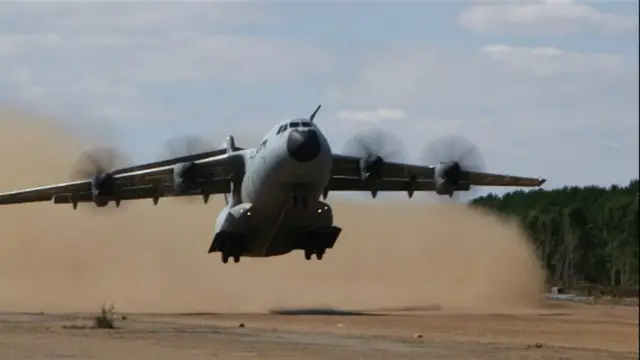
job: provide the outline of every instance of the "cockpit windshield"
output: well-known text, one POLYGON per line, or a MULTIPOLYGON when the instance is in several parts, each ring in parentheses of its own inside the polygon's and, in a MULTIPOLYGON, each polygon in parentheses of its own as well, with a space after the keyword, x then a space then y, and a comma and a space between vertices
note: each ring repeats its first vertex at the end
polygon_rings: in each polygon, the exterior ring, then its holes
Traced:
POLYGON ((308 119, 304 118, 295 118, 297 119, 292 119, 289 124, 289 127, 298 128, 296 127, 311 128, 312 126, 312 124, 308 119))
POLYGON ((309 121, 307 119, 301 118, 299 119, 295 119, 287 123, 280 125, 280 126, 277 131, 276 134, 280 134, 284 132, 289 128, 312 128, 313 124, 309 121))

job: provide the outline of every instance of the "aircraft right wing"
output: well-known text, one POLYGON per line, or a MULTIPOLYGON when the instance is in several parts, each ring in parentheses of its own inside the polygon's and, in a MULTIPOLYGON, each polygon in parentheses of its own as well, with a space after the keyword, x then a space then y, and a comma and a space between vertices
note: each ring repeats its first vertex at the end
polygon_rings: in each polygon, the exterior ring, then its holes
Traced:
POLYGON ((462 170, 457 172, 455 182, 451 177, 452 172, 446 171, 451 164, 440 164, 432 166, 428 166, 391 162, 381 162, 377 164, 363 164, 362 159, 354 156, 334 154, 333 159, 333 169, 330 183, 328 187, 328 191, 370 191, 374 188, 378 191, 434 191, 446 193, 469 190, 471 186, 538 187, 545 183, 546 179, 479 172, 466 171, 462 170), (362 166, 369 166, 368 170, 362 166))
POLYGON ((237 153, 226 154, 205 158, 188 163, 181 163, 192 165, 181 167, 176 165, 175 159, 116 170, 109 175, 92 179, 51 185, 9 192, 0 193, 0 205, 52 201, 57 204, 75 204, 85 202, 93 202, 97 197, 115 201, 150 198, 156 202, 160 197, 177 196, 190 196, 199 195, 206 196, 230 192, 231 184, 238 171, 242 172, 242 156, 237 153), (176 178, 182 187, 176 188, 176 178))

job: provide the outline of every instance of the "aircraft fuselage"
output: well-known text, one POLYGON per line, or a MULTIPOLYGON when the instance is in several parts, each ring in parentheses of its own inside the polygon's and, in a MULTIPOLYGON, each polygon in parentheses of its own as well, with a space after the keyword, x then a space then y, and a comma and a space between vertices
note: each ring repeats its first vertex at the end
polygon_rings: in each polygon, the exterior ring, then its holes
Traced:
POLYGON ((282 255, 297 249, 304 250, 308 259, 313 252, 320 259, 326 248, 331 248, 341 230, 333 225, 333 215, 329 205, 319 200, 331 177, 332 159, 332 150, 326 138, 315 124, 305 119, 298 119, 283 122, 274 127, 262 140, 257 148, 243 150, 245 172, 239 187, 233 187, 231 193, 226 195, 227 205, 220 213, 217 220, 214 238, 210 251, 220 251, 226 259, 223 251, 227 248, 230 257, 265 257, 282 255))

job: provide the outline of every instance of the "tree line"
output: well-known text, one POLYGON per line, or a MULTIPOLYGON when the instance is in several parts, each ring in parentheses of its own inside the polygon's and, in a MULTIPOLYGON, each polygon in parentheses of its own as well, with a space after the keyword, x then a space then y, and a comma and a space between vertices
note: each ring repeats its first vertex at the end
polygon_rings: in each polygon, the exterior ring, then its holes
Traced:
POLYGON ((587 284, 608 288, 618 288, 631 289, 637 295, 639 280, 639 261, 638 216, 639 182, 636 178, 626 186, 613 185, 609 187, 589 186, 583 187, 573 186, 550 190, 516 191, 500 196, 492 194, 474 199, 471 204, 509 215, 518 216, 537 248, 537 255, 546 268, 549 277, 548 283, 570 289, 576 289, 587 284))

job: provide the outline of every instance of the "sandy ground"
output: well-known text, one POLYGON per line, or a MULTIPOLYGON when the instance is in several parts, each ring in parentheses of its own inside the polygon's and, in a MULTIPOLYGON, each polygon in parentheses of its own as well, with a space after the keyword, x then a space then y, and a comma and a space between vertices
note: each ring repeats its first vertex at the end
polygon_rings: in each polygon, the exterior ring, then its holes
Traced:
POLYGON ((263 314, 127 314, 126 320, 117 322, 119 329, 113 330, 86 329, 91 323, 90 316, 81 314, 48 314, 0 313, 0 359, 25 359, 233 359, 251 358, 272 359, 603 359, 638 359, 638 309, 634 307, 616 307, 572 304, 556 304, 550 309, 489 314, 457 310, 443 310, 337 315, 299 313, 291 315, 263 314))
MULTIPOLYGON (((212 199, 207 207, 197 201, 162 199, 156 208, 150 200, 129 203, 117 210, 96 211, 89 204, 73 211, 69 205, 33 204, 0 206, 0 359, 93 358, 237 358, 241 357, 327 359, 476 358, 585 359, 630 358, 637 349, 637 308, 586 307, 575 305, 549 306, 540 302, 545 277, 528 238, 515 220, 461 206, 418 202, 390 203, 381 198, 377 206, 339 203, 329 195, 337 222, 344 230, 334 249, 321 261, 305 261, 300 252, 269 259, 243 259, 240 264, 222 264, 218 256, 207 254, 216 215, 222 205, 222 199, 212 199), (380 316, 264 315, 271 308, 314 307, 362 309, 403 308, 410 306, 433 310, 425 313, 413 312, 380 316), (131 313, 120 330, 104 331, 72 328, 68 325, 89 323, 77 312, 94 312, 103 302, 114 303, 119 311, 131 313), (180 316, 167 314, 213 312, 226 314, 180 316), (423 339, 413 339, 413 333, 423 333, 423 339), (135 315, 142 313, 161 313, 165 315, 135 315), (236 327, 242 321, 247 328, 236 327)), ((80 139, 50 120, 0 108, 0 191, 67 181, 74 161, 92 139, 80 139)))

